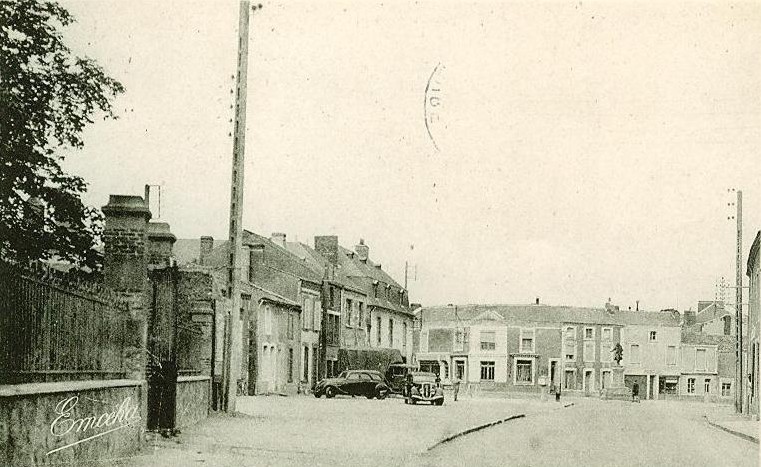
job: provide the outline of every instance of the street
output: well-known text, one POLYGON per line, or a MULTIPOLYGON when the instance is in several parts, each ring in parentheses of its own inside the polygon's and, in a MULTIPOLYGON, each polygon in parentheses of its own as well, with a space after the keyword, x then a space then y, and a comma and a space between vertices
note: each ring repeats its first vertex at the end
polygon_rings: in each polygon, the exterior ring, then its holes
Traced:
POLYGON ((464 459, 473 465, 500 465, 523 466, 554 465, 618 466, 674 466, 679 465, 702 466, 758 466, 758 445, 710 427, 702 417, 707 411, 723 409, 698 403, 648 401, 638 404, 616 401, 583 400, 568 409, 558 412, 536 414, 469 435, 436 448, 422 457, 426 466, 461 465, 464 459))
POLYGON ((406 406, 400 398, 390 398, 383 401, 344 397, 327 400, 309 396, 287 397, 244 397, 239 403, 240 416, 235 417, 217 416, 183 431, 179 437, 170 440, 158 439, 138 457, 120 460, 117 465, 128 467, 142 467, 152 465, 199 465, 222 466, 263 465, 460 465, 465 462, 471 465, 642 465, 749 466, 758 465, 758 446, 708 426, 703 417, 706 413, 727 411, 729 407, 710 404, 675 402, 644 402, 640 404, 569 397, 558 404, 553 400, 492 398, 463 399, 455 403, 448 399, 444 407, 406 406), (469 428, 518 414, 525 416, 437 445, 438 441, 469 428))

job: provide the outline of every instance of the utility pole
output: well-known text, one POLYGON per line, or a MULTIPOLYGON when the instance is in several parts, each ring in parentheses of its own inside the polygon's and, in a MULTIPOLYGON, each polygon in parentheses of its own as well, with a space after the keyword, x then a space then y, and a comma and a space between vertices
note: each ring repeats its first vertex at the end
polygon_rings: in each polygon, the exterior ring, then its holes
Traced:
MULTIPOLYGON (((242 243, 242 211, 244 184, 245 138, 246 128, 246 110, 250 1, 242 0, 240 4, 238 37, 239 35, 235 99, 235 108, 229 224, 228 286, 227 291, 231 306, 225 339, 226 343, 225 361, 223 377, 223 406, 225 411, 231 413, 236 411, 237 382, 240 371, 242 344, 241 308, 242 304, 240 291, 242 243)), ((260 4, 253 9, 261 8, 260 4)))
POLYGON ((742 289, 742 191, 737 189, 737 197, 736 206, 737 210, 736 217, 737 224, 736 267, 736 302, 735 309, 736 313, 737 347, 737 382, 736 386, 737 402, 737 413, 743 413, 743 388, 744 384, 743 353, 742 289))

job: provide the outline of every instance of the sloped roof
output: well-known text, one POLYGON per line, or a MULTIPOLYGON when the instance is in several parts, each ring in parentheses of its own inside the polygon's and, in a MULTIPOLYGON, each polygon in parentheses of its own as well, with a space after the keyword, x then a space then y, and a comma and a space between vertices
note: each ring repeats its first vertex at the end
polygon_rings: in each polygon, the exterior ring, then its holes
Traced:
POLYGON ((602 309, 560 306, 535 305, 456 305, 458 306, 424 307, 419 311, 424 322, 442 322, 454 320, 475 321, 493 319, 499 317, 508 322, 563 323, 567 322, 572 323, 609 324, 613 325, 618 324, 611 314, 602 309))
POLYGON ((679 321, 670 313, 665 312, 623 311, 618 311, 611 313, 602 308, 540 305, 457 305, 455 314, 455 306, 431 307, 423 307, 420 312, 424 321, 444 322, 453 320, 474 321, 493 319, 502 319, 509 322, 555 323, 553 324, 568 323, 620 325, 644 325, 679 326, 679 321))
POLYGON ((306 280, 320 284, 324 275, 322 269, 306 259, 295 254, 287 248, 283 248, 271 241, 270 239, 249 231, 244 230, 243 235, 243 243, 246 245, 261 245, 265 247, 266 262, 274 264, 285 272, 292 274, 306 280))
POLYGON ((369 258, 364 261, 360 260, 355 252, 343 247, 339 247, 340 252, 343 253, 343 257, 347 260, 347 266, 349 269, 348 276, 369 277, 380 282, 392 285, 400 289, 404 288, 380 267, 369 258))
POLYGON ((656 312, 621 310, 614 313, 614 317, 621 325, 649 325, 668 326, 679 327, 681 319, 677 312, 662 311, 656 312))
POLYGON ((172 249, 172 253, 176 261, 179 265, 183 265, 197 263, 200 257, 200 239, 177 239, 173 245, 172 249))
MULTIPOLYGON (((329 264, 328 260, 321 255, 310 246, 300 242, 287 242, 286 247, 290 252, 303 260, 317 270, 320 271, 321 277, 325 277, 325 270, 329 264)), ((362 284, 354 280, 348 273, 347 268, 348 264, 345 262, 341 262, 341 255, 339 255, 339 268, 336 269, 333 281, 340 285, 358 292, 364 293, 362 284)))
POLYGON ((757 234, 751 246, 748 256, 747 262, 746 275, 751 276, 753 271, 753 267, 759 253, 759 249, 761 248, 761 229, 757 234))

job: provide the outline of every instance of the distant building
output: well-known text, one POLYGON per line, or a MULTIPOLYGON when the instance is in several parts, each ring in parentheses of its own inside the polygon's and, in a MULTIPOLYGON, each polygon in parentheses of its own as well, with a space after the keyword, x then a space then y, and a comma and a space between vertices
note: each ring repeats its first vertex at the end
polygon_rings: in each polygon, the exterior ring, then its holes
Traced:
POLYGON ((723 301, 699 301, 696 315, 695 324, 700 325, 701 332, 713 335, 735 335, 734 322, 734 318, 733 313, 726 309, 723 301))
POLYGON ((624 379, 626 386, 632 388, 635 383, 639 386, 640 398, 645 399, 675 398, 679 396, 679 382, 680 378, 679 355, 681 337, 680 316, 678 312, 666 310, 658 312, 634 311, 619 311, 615 313, 616 322, 623 326, 621 341, 623 352, 624 379))
POLYGON ((700 332, 698 326, 684 326, 682 330, 680 364, 681 379, 680 392, 681 398, 688 399, 701 398, 705 400, 724 402, 728 403, 734 401, 735 387, 735 352, 736 338, 732 336, 716 335, 700 332))
POLYGON ((621 327, 610 312, 600 309, 536 305, 456 305, 440 307, 424 307, 418 310, 420 337, 416 356, 421 369, 440 373, 443 380, 456 377, 473 389, 533 392, 561 387, 563 391, 573 391, 589 395, 596 395, 611 382, 612 348, 619 340, 621 327))

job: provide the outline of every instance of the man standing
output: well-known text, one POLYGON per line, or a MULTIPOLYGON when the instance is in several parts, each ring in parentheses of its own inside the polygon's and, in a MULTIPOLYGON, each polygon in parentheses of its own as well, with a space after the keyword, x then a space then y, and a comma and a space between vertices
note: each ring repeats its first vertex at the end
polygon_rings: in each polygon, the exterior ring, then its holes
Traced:
POLYGON ((560 402, 561 389, 559 383, 556 387, 555 385, 555 398, 556 402, 560 402))
POLYGON ((454 401, 457 401, 461 381, 456 375, 453 381, 454 395, 454 401))

